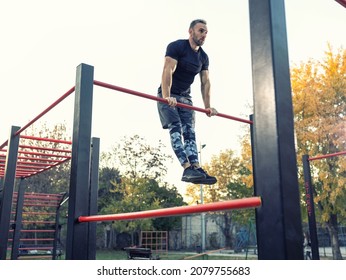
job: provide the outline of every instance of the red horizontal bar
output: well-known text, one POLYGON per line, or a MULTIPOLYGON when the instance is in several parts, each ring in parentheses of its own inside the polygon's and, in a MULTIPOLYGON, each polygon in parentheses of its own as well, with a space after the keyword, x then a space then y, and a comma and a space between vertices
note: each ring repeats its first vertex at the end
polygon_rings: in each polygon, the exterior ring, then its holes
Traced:
MULTIPOLYGON (((61 197, 65 194, 63 193, 57 193, 59 194, 53 193, 43 193, 29 192, 25 192, 24 196, 37 196, 50 197, 52 196, 57 197, 61 197)), ((18 195, 18 192, 13 192, 14 196, 18 195)))
POLYGON ((34 165, 37 166, 44 166, 44 167, 50 164, 37 162, 27 161, 17 161, 17 166, 31 165, 34 166, 34 165))
MULTIPOLYGON (((94 80, 94 84, 98 86, 122 92, 152 100, 157 101, 164 103, 168 103, 166 99, 143 93, 124 88, 98 81, 94 80)), ((239 118, 220 113, 219 112, 216 116, 233 120, 245 123, 252 124, 253 122, 249 120, 239 118)), ((176 106, 205 113, 209 113, 209 110, 204 109, 197 107, 181 103, 177 103, 177 105, 176 106)))
MULTIPOLYGON (((56 215, 56 213, 52 212, 23 212, 23 215, 50 215, 48 216, 52 215, 56 215)), ((12 212, 10 213, 14 214, 17 212, 12 212)))
MULTIPOLYGON (((23 229, 19 231, 24 232, 29 232, 44 233, 51 233, 56 231, 54 230, 35 230, 31 229, 33 230, 29 229, 31 230, 27 229, 23 229)), ((10 232, 12 232, 15 230, 10 230, 10 232)))
POLYGON ((40 251, 45 250, 43 251, 51 250, 54 248, 52 247, 23 247, 19 248, 20 251, 25 250, 35 250, 40 251))
POLYGON ((162 217, 183 215, 206 212, 213 211, 221 211, 233 209, 249 208, 253 207, 257 207, 261 205, 261 198, 257 197, 247 198, 239 199, 228 201, 203 204, 189 206, 185 206, 168 208, 152 210, 137 212, 116 214, 104 215, 84 216, 80 216, 78 219, 79 222, 112 221, 119 220, 134 220, 141 219, 162 217))
POLYGON ((339 156, 342 155, 346 155, 346 151, 342 151, 340 152, 334 153, 323 155, 318 156, 314 157, 309 157, 309 159, 307 160, 312 161, 322 159, 333 157, 339 156))
POLYGON ((24 145, 19 145, 20 148, 28 149, 43 150, 59 152, 67 153, 71 153, 72 151, 70 150, 60 149, 45 147, 34 146, 24 145))
POLYGON ((51 169, 60 165, 68 161, 69 159, 70 161, 70 157, 68 158, 67 158, 61 161, 57 161, 56 163, 49 166, 40 170, 40 171, 32 173, 33 174, 29 174, 25 176, 21 176, 24 178, 28 178, 41 173, 51 169))
MULTIPOLYGON (((23 220, 22 223, 25 224, 23 223, 30 224, 54 224, 57 222, 53 221, 35 221, 23 220)), ((13 220, 11 220, 11 223, 15 223, 15 221, 13 220)))
POLYGON ((23 135, 21 135, 20 138, 23 139, 35 140, 39 141, 43 141, 57 143, 68 144, 72 144, 72 141, 60 140, 59 139, 45 138, 33 136, 23 135))
POLYGON ((43 169, 42 167, 35 166, 31 166, 25 165, 27 166, 21 165, 17 165, 16 170, 19 171, 27 171, 25 172, 31 171, 35 171, 43 169))
POLYGON ((56 208, 59 204, 58 203, 56 204, 46 204, 30 203, 24 203, 24 205, 22 206, 29 207, 52 207, 56 208))
POLYGON ((44 158, 30 157, 28 157, 19 156, 16 158, 21 159, 32 160, 42 162, 50 162, 57 163, 62 161, 60 160, 55 160, 47 158, 48 159, 44 158))
POLYGON ((40 153, 38 152, 26 151, 21 150, 17 152, 20 154, 23 154, 36 155, 50 157, 59 157, 68 158, 66 157, 70 158, 72 156, 68 155, 59 155, 52 153, 40 153))
MULTIPOLYGON (((26 242, 27 241, 54 241, 54 238, 20 238, 20 241, 26 242)), ((13 239, 8 239, 9 241, 13 241, 13 239)))

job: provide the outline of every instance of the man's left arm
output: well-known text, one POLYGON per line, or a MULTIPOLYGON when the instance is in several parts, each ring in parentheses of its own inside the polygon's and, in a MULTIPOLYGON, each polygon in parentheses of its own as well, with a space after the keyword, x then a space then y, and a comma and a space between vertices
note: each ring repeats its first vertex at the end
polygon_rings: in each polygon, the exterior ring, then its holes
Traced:
POLYGON ((202 98, 204 103, 205 109, 206 109, 210 112, 206 114, 209 116, 209 117, 217 114, 217 110, 216 109, 211 107, 210 104, 211 86, 209 76, 209 72, 208 70, 204 70, 200 72, 201 86, 201 90, 202 98))

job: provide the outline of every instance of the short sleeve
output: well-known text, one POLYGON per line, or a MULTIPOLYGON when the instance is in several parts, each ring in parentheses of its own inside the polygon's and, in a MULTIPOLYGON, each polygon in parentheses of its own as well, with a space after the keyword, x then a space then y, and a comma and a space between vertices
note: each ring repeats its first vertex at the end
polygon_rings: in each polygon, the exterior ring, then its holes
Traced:
POLYGON ((209 68, 209 60, 208 55, 204 53, 205 55, 204 61, 203 62, 201 71, 208 70, 209 68))
POLYGON ((181 51, 182 49, 179 43, 179 41, 177 41, 170 43, 167 47, 166 51, 166 55, 164 56, 168 56, 176 60, 179 60, 179 58, 181 55, 181 51))

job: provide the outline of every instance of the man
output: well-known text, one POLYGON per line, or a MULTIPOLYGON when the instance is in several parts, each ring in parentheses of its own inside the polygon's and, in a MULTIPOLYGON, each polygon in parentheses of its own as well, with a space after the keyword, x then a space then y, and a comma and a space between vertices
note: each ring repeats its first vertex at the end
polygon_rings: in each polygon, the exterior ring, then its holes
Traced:
POLYGON ((210 104, 210 85, 208 68, 209 64, 209 60, 207 55, 201 47, 204 43, 208 31, 205 20, 198 19, 191 22, 189 29, 189 38, 185 40, 178 40, 171 43, 167 47, 162 76, 161 84, 158 90, 158 96, 167 100, 168 104, 159 102, 158 107, 160 118, 163 128, 169 130, 172 148, 184 170, 183 172, 182 181, 198 184, 214 184, 218 181, 216 178, 207 174, 199 165, 198 155, 195 132, 195 111, 179 107, 176 107, 177 102, 192 105, 191 92, 191 86, 196 75, 200 74, 202 98, 209 117, 217 114, 217 112, 210 104))

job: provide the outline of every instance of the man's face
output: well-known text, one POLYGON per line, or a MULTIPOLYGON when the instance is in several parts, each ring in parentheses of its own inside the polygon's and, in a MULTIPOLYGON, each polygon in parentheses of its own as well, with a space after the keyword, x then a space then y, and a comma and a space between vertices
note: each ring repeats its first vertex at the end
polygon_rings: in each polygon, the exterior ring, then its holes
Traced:
POLYGON ((194 27, 190 29, 190 35, 194 42, 197 46, 201 46, 203 45, 206 38, 206 36, 208 32, 207 26, 205 24, 201 23, 197 23, 194 27))

